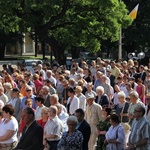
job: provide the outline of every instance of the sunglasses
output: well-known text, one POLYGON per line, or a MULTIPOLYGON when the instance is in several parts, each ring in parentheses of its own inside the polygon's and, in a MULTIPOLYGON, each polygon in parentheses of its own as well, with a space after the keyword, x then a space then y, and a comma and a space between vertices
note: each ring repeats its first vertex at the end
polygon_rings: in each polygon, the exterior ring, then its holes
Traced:
POLYGON ((30 90, 26 90, 26 92, 32 91, 30 90))

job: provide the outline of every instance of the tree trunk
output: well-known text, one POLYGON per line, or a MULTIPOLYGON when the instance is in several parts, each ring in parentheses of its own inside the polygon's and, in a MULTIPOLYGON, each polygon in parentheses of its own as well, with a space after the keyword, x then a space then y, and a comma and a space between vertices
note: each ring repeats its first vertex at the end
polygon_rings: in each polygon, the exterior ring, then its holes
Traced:
POLYGON ((37 34, 35 32, 35 57, 37 57, 38 49, 38 45, 37 34))
POLYGON ((0 60, 3 60, 5 56, 5 46, 7 45, 3 44, 0 44, 0 60))
POLYGON ((42 44, 42 48, 43 56, 43 61, 45 58, 45 42, 43 40, 42 44))

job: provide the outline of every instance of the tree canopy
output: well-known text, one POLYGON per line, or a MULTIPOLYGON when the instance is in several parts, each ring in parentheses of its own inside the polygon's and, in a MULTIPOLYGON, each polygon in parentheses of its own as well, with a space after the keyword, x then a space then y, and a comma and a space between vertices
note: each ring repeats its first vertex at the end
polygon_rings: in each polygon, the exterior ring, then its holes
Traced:
POLYGON ((38 39, 47 43, 50 44, 56 58, 60 61, 63 59, 63 54, 66 49, 78 48, 82 47, 90 51, 95 52, 100 50, 101 42, 103 40, 117 41, 119 37, 119 31, 121 27, 125 28, 130 25, 132 21, 128 15, 128 11, 125 4, 116 0, 54 0, 41 0, 21 0, 9 1, 1 0, 0 5, 0 14, 1 20, 0 22, 1 28, 5 33, 14 32, 25 32, 36 33, 38 39))

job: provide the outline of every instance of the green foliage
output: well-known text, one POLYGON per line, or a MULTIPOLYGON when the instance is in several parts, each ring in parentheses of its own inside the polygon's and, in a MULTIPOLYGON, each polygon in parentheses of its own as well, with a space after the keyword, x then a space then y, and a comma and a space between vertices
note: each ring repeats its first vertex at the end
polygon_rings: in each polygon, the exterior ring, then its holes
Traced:
POLYGON ((125 28, 129 26, 132 22, 128 15, 128 11, 125 6, 123 2, 119 2, 118 0, 41 0, 17 0, 13 1, 7 0, 1 0, 0 7, 0 12, 1 22, 0 20, 1 29, 6 32, 18 32, 35 31, 39 38, 47 42, 49 42, 51 46, 53 37, 58 44, 59 42, 59 46, 63 45, 63 47, 68 49, 72 46, 77 47, 83 47, 91 51, 95 52, 100 50, 101 40, 105 40, 109 39, 113 42, 118 40, 119 36, 119 31, 121 27, 125 28))

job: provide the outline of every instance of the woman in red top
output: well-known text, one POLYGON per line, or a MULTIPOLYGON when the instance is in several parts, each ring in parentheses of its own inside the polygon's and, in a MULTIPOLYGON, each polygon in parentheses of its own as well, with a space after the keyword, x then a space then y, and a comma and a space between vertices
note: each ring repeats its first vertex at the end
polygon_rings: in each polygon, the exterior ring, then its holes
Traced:
POLYGON ((49 108, 45 107, 42 109, 41 116, 42 118, 36 121, 42 126, 43 130, 46 123, 48 120, 48 114, 49 108))

